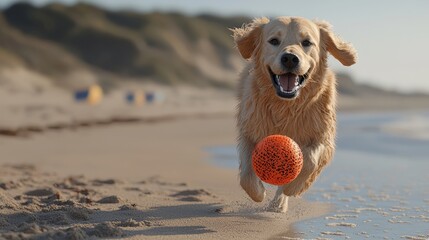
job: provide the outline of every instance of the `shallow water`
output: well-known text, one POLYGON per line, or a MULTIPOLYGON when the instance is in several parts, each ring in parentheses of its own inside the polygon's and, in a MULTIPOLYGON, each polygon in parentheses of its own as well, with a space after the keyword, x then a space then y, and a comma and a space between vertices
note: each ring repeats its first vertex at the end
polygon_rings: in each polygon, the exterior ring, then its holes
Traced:
MULTIPOLYGON (((420 113, 356 114, 341 114, 338 119, 338 127, 337 150, 333 161, 330 166, 326 168, 312 188, 303 197, 312 201, 328 202, 334 204, 335 210, 326 216, 301 222, 295 226, 298 232, 292 233, 285 233, 274 238, 285 239, 291 237, 305 239, 325 238, 334 239, 429 239, 429 140, 415 139, 384 131, 384 125, 400 121, 406 121, 412 116, 427 119, 429 127, 429 112, 420 113)), ((211 162, 221 167, 238 168, 238 162, 235 146, 217 146, 206 149, 212 156, 211 162)), ((415 126, 409 125, 410 129, 416 131, 415 126)))

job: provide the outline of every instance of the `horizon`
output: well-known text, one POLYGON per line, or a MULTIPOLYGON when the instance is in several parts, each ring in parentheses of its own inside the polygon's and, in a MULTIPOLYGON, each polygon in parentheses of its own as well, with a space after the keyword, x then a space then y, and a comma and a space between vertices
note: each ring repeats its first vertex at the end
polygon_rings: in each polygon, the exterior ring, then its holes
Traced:
MULTIPOLYGON (((332 0, 322 2, 312 1, 312 7, 308 7, 309 3, 282 1, 239 1, 229 2, 225 0, 219 0, 215 2, 202 2, 194 0, 187 0, 176 2, 161 0, 136 1, 130 0, 116 1, 88 0, 84 1, 68 0, 32 0, 24 2, 29 2, 37 6, 42 6, 53 2, 71 5, 81 2, 92 4, 107 9, 116 11, 121 10, 129 10, 142 13, 155 11, 168 12, 178 12, 188 15, 196 15, 206 13, 221 16, 229 16, 242 15, 252 17, 258 17, 262 16, 275 17, 283 15, 300 16, 312 19, 321 19, 326 20, 332 24, 336 34, 354 45, 358 52, 358 63, 351 67, 344 67, 331 57, 329 63, 335 71, 349 73, 360 83, 368 84, 390 90, 394 90, 402 92, 424 92, 429 93, 429 83, 425 69, 426 56, 429 52, 429 29, 425 23, 429 22, 429 17, 424 10, 429 9, 429 2, 415 0, 412 4, 399 1, 382 1, 372 2, 368 0, 352 3, 336 2, 332 0)), ((7 0, 0 0, 0 8, 4 9, 12 4, 23 1, 7 0)))

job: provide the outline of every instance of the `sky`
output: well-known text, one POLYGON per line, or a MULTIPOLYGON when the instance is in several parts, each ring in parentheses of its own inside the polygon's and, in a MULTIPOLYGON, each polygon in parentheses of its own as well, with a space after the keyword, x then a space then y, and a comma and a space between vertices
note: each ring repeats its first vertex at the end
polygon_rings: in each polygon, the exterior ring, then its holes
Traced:
MULTIPOLYGON (((429 1, 423 0, 411 0, 407 1, 395 0, 361 0, 357 1, 345 0, 308 0, 304 1, 276 0, 218 0, 212 1, 194 0, 87 0, 85 1, 113 10, 124 9, 145 12, 156 10, 163 11, 179 11, 189 14, 210 13, 227 16, 239 14, 256 17, 265 16, 271 17, 282 16, 300 16, 312 19, 319 19, 326 20, 334 26, 335 33, 354 45, 358 52, 358 63, 351 67, 343 67, 331 57, 329 65, 337 71, 343 71, 351 73, 358 81, 385 88, 404 92, 417 91, 429 92, 429 67, 428 63, 429 49, 429 1)), ((51 2, 60 2, 73 5, 77 0, 28 0, 37 5, 41 5, 51 2)), ((0 0, 0 7, 5 7, 16 1, 12 0, 0 0)))

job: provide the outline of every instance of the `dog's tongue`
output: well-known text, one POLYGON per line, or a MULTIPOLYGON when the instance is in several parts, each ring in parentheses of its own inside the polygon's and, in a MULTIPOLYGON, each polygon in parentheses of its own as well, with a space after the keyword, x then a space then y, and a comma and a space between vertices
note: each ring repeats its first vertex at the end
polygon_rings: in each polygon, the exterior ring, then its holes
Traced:
POLYGON ((279 78, 279 83, 283 89, 284 89, 290 92, 291 91, 294 89, 295 85, 298 80, 298 76, 292 73, 285 73, 287 74, 280 75, 279 78))

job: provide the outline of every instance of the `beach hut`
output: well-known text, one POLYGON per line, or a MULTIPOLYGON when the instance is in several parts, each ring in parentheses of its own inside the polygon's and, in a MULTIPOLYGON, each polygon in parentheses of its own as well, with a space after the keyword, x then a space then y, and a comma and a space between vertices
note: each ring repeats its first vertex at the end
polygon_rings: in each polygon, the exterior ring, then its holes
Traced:
POLYGON ((138 91, 128 91, 125 96, 125 99, 128 104, 139 106, 143 105, 145 102, 146 101, 144 93, 142 91, 136 90, 138 91))
POLYGON ((145 95, 145 99, 147 103, 153 103, 155 100, 155 93, 153 92, 146 92, 145 95))
POLYGON ((160 92, 149 91, 145 93, 145 98, 146 102, 152 104, 157 103, 157 104, 161 103, 165 100, 165 96, 164 94, 160 92))
POLYGON ((83 102, 91 105, 95 105, 101 102, 101 101, 103 97, 103 91, 101 87, 97 85, 93 85, 85 89, 76 90, 74 93, 74 98, 76 102, 83 102))

